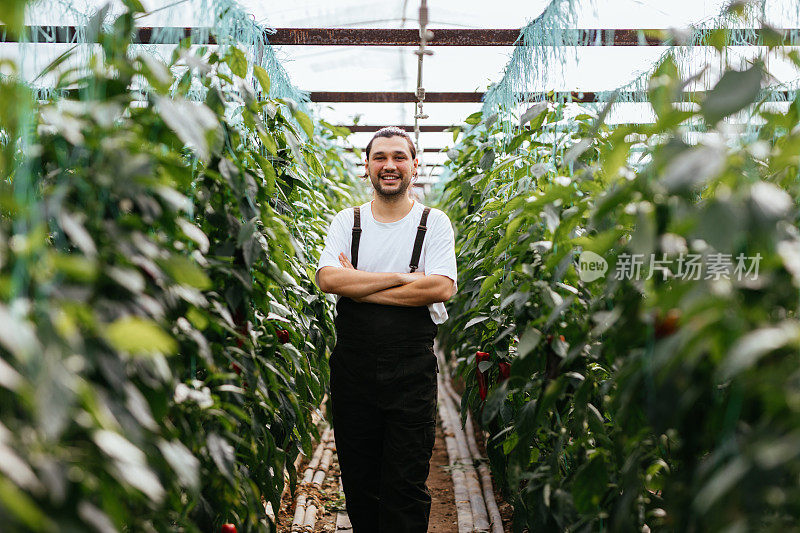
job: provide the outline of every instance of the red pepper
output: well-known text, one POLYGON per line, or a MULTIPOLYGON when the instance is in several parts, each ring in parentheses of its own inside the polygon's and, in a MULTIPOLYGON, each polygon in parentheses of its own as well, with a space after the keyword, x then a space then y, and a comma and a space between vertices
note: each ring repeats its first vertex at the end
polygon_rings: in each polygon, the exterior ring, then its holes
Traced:
POLYGON ((277 332, 278 339, 280 343, 285 344, 289 342, 290 342, 290 335, 288 331, 284 329, 278 329, 277 332))
POLYGON ((221 533, 237 533, 237 529, 234 525, 230 523, 226 523, 221 526, 221 533))
POLYGON ((510 363, 506 362, 500 362, 499 364, 500 380, 498 381, 502 382, 510 377, 510 363))
POLYGON ((490 353, 478 351, 476 353, 476 374, 481 401, 485 401, 487 395, 488 387, 486 372, 482 372, 479 367, 480 363, 484 361, 488 361, 490 357, 490 353))
MULTIPOLYGON (((232 361, 231 366, 232 370, 238 375, 236 376, 241 376, 242 370, 242 369, 237 363, 233 362, 232 361)), ((243 379, 242 380, 242 385, 244 390, 247 390, 248 386, 247 381, 243 379)))
POLYGON ((662 339, 675 333, 679 326, 681 314, 680 310, 676 309, 670 309, 665 315, 660 311, 657 312, 654 326, 654 334, 656 339, 662 339))

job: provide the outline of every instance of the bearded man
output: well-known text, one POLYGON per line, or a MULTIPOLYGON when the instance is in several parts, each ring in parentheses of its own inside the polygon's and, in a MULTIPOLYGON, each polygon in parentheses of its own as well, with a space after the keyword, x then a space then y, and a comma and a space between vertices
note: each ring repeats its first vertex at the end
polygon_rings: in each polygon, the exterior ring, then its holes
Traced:
POLYGON ((426 207, 412 198, 409 190, 418 168, 415 146, 405 131, 392 127, 379 130, 366 147, 365 171, 375 191, 373 201, 337 213, 330 226, 315 277, 322 291, 338 295, 335 323, 337 339, 330 361, 332 420, 348 514, 355 533, 426 533, 432 500, 426 484, 435 437, 438 364, 432 348, 438 325, 448 319, 444 304, 455 292, 457 277, 453 228, 444 212, 426 207))

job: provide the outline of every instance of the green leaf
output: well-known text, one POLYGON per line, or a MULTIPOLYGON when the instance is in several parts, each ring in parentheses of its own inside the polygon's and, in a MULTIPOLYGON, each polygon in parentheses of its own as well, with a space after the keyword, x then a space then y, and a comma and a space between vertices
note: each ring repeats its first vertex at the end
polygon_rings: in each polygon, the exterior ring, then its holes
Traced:
POLYGON ((122 0, 123 4, 127 7, 130 13, 142 13, 146 11, 142 3, 138 0, 122 0))
POLYGON ((208 252, 210 243, 208 238, 202 230, 187 220, 179 218, 177 222, 183 233, 198 245, 200 250, 204 254, 208 252))
POLYGON ((253 65, 253 72, 261 87, 265 97, 269 94, 271 83, 269 76, 265 69, 258 65, 253 65))
POLYGON ((0 22, 4 23, 12 33, 17 34, 21 31, 24 23, 24 18, 25 6, 28 2, 28 0, 3 0, 0 4, 0 22))
POLYGON ((608 478, 605 465, 602 458, 599 454, 595 454, 591 460, 580 468, 576 476, 573 484, 572 493, 576 509, 582 513, 591 513, 600 503, 608 487, 608 478))
POLYGON ((479 166, 482 170, 487 171, 491 168, 494 162, 495 158, 495 153, 493 149, 489 149, 486 153, 484 153, 479 162, 479 166))
POLYGON ((487 425, 496 417, 504 403, 508 394, 508 380, 502 383, 491 392, 484 406, 482 414, 482 424, 487 425))
POLYGON ((274 196, 276 192, 276 182, 277 176, 273 165, 265 158, 259 154, 255 154, 255 158, 264 174, 266 192, 268 196, 274 196))
POLYGON ((470 320, 464 327, 464 329, 466 329, 474 325, 482 322, 488 319, 490 317, 486 316, 480 316, 470 320))
POLYGON ((200 311, 193 307, 188 310, 186 314, 186 318, 190 321, 193 326, 199 330, 203 330, 207 327, 209 322, 205 315, 200 311))
POLYGON ((520 127, 524 126, 528 122, 539 116, 547 111, 547 103, 543 102, 540 102, 530 107, 524 112, 520 118, 520 127))
POLYGON ((153 321, 139 317, 125 317, 115 321, 107 326, 103 334, 105 338, 115 349, 133 354, 146 354, 161 353, 167 355, 177 352, 177 343, 171 336, 166 333, 153 321))
POLYGON ((478 124, 481 121, 482 113, 479 111, 468 116, 465 120, 466 123, 472 125, 478 124))
POLYGON ((175 255, 167 259, 159 261, 159 265, 179 284, 185 285, 203 290, 211 287, 211 281, 199 265, 185 257, 175 255))
POLYGON ((308 139, 313 139, 314 131, 314 127, 312 122, 308 115, 303 112, 299 110, 292 110, 293 115, 303 130, 306 134, 308 139))
POLYGON ((730 41, 730 30, 725 28, 720 28, 712 31, 707 35, 706 39, 706 43, 721 52, 728 44, 730 41))
POLYGON ((209 454, 221 473, 232 483, 234 483, 233 472, 234 468, 235 454, 233 447, 223 438, 215 433, 211 433, 207 439, 207 447, 209 454))
MULTIPOLYGON (((30 531, 56 531, 60 529, 44 514, 40 508, 29 496, 19 489, 7 478, 0 478, 0 498, 6 511, 21 524, 25 524, 30 531)), ((14 527, 12 522, 11 527, 14 527)))
POLYGON ((738 340, 731 349, 727 357, 722 363, 721 374, 723 379, 728 379, 751 367, 766 355, 782 348, 790 346, 796 351, 800 346, 800 325, 796 322, 787 320, 774 327, 766 327, 749 332, 738 340))
POLYGON ((207 160, 210 156, 209 133, 219 127, 219 122, 217 116, 209 107, 202 103, 193 103, 180 98, 158 97, 157 102, 160 116, 168 126, 186 146, 192 148, 202 160, 207 160))
POLYGON ((534 350, 539 343, 542 337, 541 331, 533 327, 529 327, 525 332, 520 339, 517 351, 517 357, 523 358, 530 354, 530 352, 534 350))
POLYGON ((536 429, 535 418, 537 406, 536 400, 530 400, 518 411, 515 417, 514 427, 515 427, 517 433, 525 440, 529 439, 534 433, 536 429))
POLYGON ((649 80, 648 93, 648 98, 657 116, 661 119, 671 114, 674 111, 673 102, 680 85, 680 78, 676 64, 672 56, 668 55, 657 68, 649 80))
POLYGON ((712 508, 713 504, 722 498, 736 486, 748 472, 751 467, 750 462, 743 455, 739 455, 717 470, 705 484, 697 493, 695 498, 694 505, 702 512, 706 512, 712 508))
POLYGON ((77 281, 86 282, 94 281, 98 274, 98 268, 95 262, 85 257, 78 255, 64 254, 53 252, 52 255, 53 266, 59 271, 66 276, 77 281))
POLYGON ((247 74, 248 64, 244 52, 235 46, 231 46, 225 58, 225 62, 230 68, 233 74, 241 78, 245 78, 247 74))
POLYGON ((701 112, 708 124, 715 124, 724 118, 743 109, 750 104, 754 102, 761 89, 761 82, 763 75, 763 69, 759 63, 747 70, 743 71, 730 70, 725 73, 717 84, 709 93, 701 105, 701 112))
POLYGON ((499 279, 503 274, 502 270, 495 272, 491 275, 484 279, 481 285, 479 296, 484 297, 488 291, 496 288, 496 284, 499 279))
POLYGON ((259 132, 258 135, 268 152, 274 155, 277 155, 278 146, 275 140, 271 134, 267 132, 259 132))
POLYGON ((502 447, 504 455, 509 455, 514 449, 517 445, 519 441, 519 436, 514 432, 512 432, 508 434, 508 436, 503 442, 502 447))

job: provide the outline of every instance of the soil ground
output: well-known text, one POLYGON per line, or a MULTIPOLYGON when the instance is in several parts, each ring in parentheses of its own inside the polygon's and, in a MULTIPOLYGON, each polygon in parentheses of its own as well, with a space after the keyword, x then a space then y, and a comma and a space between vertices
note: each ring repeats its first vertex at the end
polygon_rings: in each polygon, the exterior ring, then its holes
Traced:
MULTIPOLYGON (((440 421, 437 424, 436 439, 430 465, 430 472, 427 483, 432 497, 432 504, 428 532, 433 533, 454 533, 458 530, 452 480, 450 475, 448 458, 440 421)), ((344 497, 339 488, 339 466, 335 456, 321 489, 308 491, 309 496, 313 496, 320 503, 314 532, 327 532, 334 533, 336 529, 336 518, 339 510, 344 510, 344 497)), ((293 500, 288 490, 281 503, 281 507, 278 517, 278 533, 290 533, 294 510, 293 500)), ((511 516, 513 511, 510 505, 503 501, 496 487, 495 494, 501 515, 505 532, 511 532, 511 516)), ((481 451, 485 457, 484 438, 480 431, 476 429, 476 440, 481 451)), ((307 463, 306 458, 298 468, 299 476, 303 472, 307 463)))

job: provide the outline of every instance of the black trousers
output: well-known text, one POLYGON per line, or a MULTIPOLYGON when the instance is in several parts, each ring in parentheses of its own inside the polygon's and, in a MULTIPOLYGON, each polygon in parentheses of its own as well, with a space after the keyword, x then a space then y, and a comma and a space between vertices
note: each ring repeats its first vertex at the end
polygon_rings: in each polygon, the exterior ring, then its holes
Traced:
POLYGON ((426 484, 434 444, 437 389, 436 375, 438 368, 432 346, 437 327, 430 319, 427 307, 409 308, 357 303, 343 296, 337 306, 337 343, 330 360, 332 418, 347 510, 355 533, 426 533, 432 500, 426 484))

